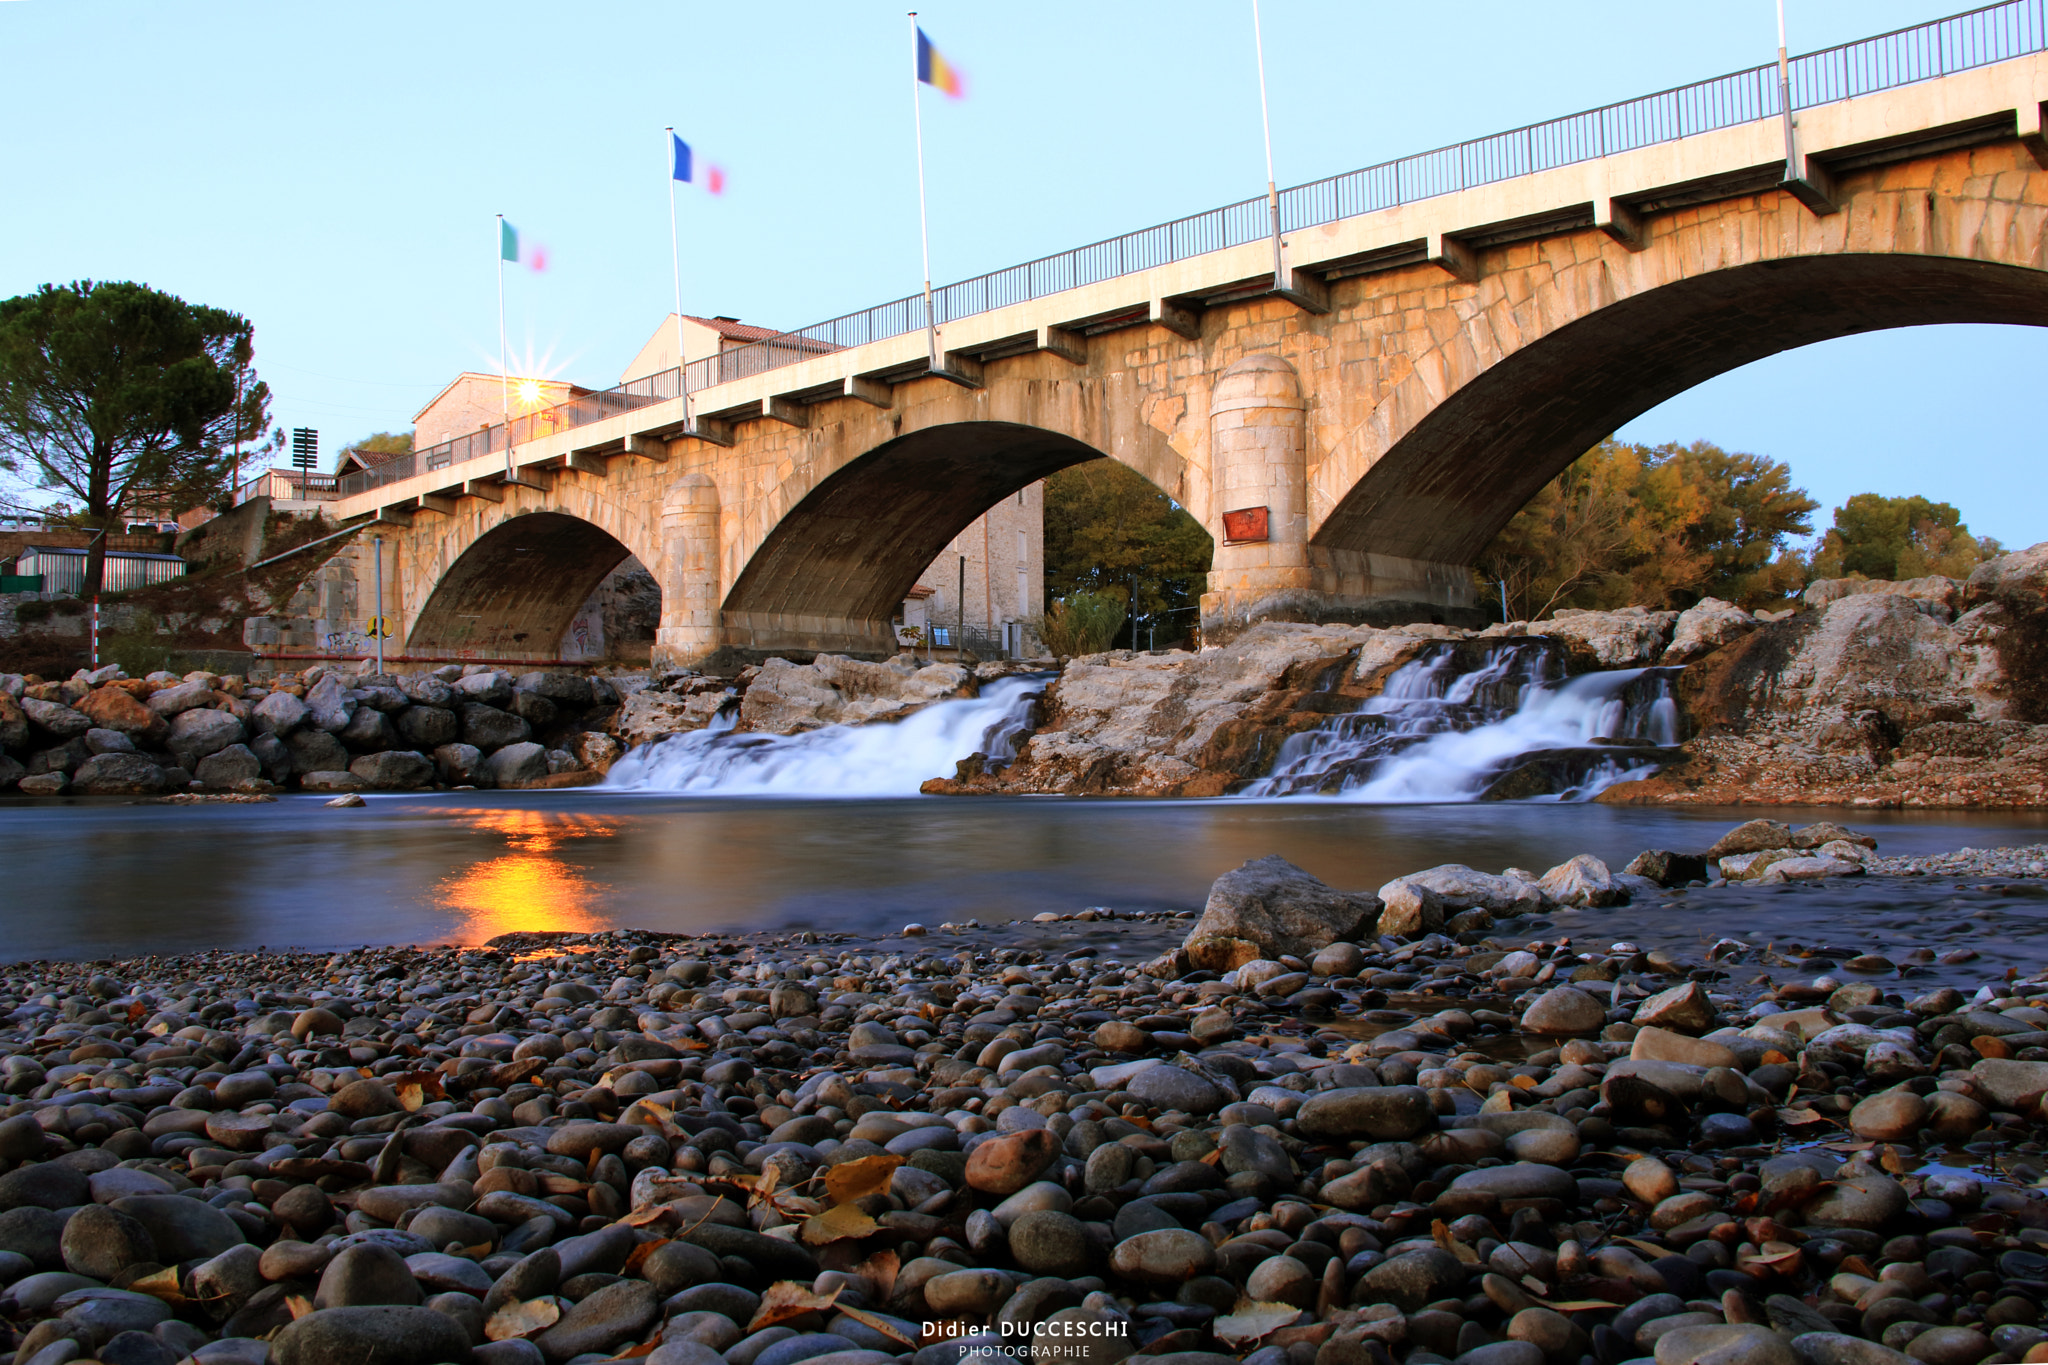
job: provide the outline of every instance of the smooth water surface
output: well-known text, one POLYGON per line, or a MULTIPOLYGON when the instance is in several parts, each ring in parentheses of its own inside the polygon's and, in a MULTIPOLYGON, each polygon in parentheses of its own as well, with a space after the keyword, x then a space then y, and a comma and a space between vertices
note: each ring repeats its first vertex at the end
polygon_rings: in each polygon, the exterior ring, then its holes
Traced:
MULTIPOLYGON (((1795 821, 1829 817, 1876 835, 1887 855, 2031 842, 2048 836, 2048 817, 2030 814, 1668 809, 1546 804, 1373 806, 1294 801, 1121 801, 1031 797, 813 801, 584 791, 371 796, 363 809, 329 809, 319 796, 286 796, 271 804, 172 806, 80 801, 0 805, 0 960, 120 956, 226 948, 473 942, 515 930, 633 927, 679 932, 805 928, 880 933, 913 921, 1003 920, 1100 904, 1130 910, 1199 908, 1214 877, 1245 860, 1277 852, 1337 887, 1375 889, 1394 876, 1444 862, 1541 870, 1586 851, 1619 866, 1647 846, 1701 850, 1731 824, 1763 813, 1795 821)), ((1694 906, 1746 907, 1747 923, 1799 917, 1799 907, 1839 907, 1839 925, 1786 926, 1820 943, 1852 935, 1912 883, 1872 880, 1800 898, 1811 887, 1692 893, 1694 906)), ((1712 927, 1695 912, 1646 907, 1573 916, 1584 931, 1639 936, 1660 925, 1689 944, 1712 927)))

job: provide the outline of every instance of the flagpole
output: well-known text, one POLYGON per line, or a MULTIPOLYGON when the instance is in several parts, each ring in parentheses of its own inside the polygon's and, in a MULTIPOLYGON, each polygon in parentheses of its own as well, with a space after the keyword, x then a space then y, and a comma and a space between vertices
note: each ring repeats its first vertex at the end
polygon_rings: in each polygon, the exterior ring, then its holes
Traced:
POLYGON ((504 218, 499 213, 499 247, 497 254, 498 314, 501 348, 501 411, 506 450, 505 465, 507 477, 513 474, 511 429, 509 422, 509 372, 506 333, 503 276, 504 254, 503 250, 504 218))
POLYGON ((917 12, 909 13, 912 30, 912 75, 914 118, 916 141, 921 250, 923 271, 923 296, 926 315, 929 365, 935 370, 939 367, 929 259, 928 225, 921 129, 921 92, 919 88, 917 12))
POLYGON ((1279 290, 1284 284, 1280 211, 1274 172, 1259 7, 1259 0, 1251 0, 1254 29, 1265 160, 1268 177, 1267 185, 1273 258, 1274 288, 1279 290))
POLYGON ((670 140, 666 149, 671 161, 671 174, 668 180, 668 194, 671 223, 672 267, 674 286, 679 394, 682 400, 685 426, 690 424, 691 416, 684 348, 683 324, 681 310, 679 250, 677 231, 677 218, 674 193, 675 167, 673 163, 675 138, 673 126, 665 130, 670 140))
POLYGON ((1786 41, 1784 0, 1777 0, 1776 11, 1778 40, 1777 59, 1781 99, 1781 110, 1786 157, 1785 179, 1789 182, 1801 179, 1797 157, 1789 79, 1789 67, 1786 41))

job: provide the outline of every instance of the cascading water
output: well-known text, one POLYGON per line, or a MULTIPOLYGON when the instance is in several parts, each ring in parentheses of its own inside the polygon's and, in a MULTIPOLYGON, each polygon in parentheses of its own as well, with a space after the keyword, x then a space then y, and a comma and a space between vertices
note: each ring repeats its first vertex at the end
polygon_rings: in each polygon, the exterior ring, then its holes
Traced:
POLYGON ((1670 683, 1676 669, 1649 668, 1593 673, 1567 679, 1562 652, 1548 642, 1524 640, 1490 644, 1472 667, 1469 648, 1437 643, 1394 672, 1381 692, 1354 711, 1285 740, 1270 774, 1239 792, 1245 797, 1323 796, 1361 802, 1447 802, 1492 799, 1587 799, 1613 783, 1652 770, 1663 756, 1655 751, 1679 743, 1679 714, 1670 683))
POLYGON ((1026 675, 987 683, 977 698, 936 703, 893 723, 830 727, 789 736, 734 732, 735 714, 723 713, 705 728, 637 748, 615 765, 603 785, 609 789, 728 795, 819 797, 915 796, 924 780, 952 774, 960 761, 980 752, 992 769, 1008 764, 1032 726, 1032 707, 1044 690, 1047 677, 1026 675))

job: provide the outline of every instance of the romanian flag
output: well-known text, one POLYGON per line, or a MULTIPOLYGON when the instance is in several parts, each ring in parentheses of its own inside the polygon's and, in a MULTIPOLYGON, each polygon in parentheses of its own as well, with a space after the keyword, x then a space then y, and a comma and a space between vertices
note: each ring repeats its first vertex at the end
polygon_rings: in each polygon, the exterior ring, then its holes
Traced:
POLYGON ((917 47, 917 79, 954 98, 961 98, 965 92, 964 73, 944 58, 930 42, 922 28, 916 29, 917 47))
MULTIPOLYGON (((698 169, 691 147, 679 137, 672 134, 674 160, 672 172, 672 180, 696 184, 696 173, 698 169)), ((722 194, 725 184, 725 173, 721 167, 707 163, 702 166, 704 188, 713 195, 722 194)))
POLYGON ((545 270, 547 265, 547 250, 542 244, 534 243, 522 248, 518 231, 513 225, 501 218, 500 246, 501 260, 514 263, 524 262, 537 272, 545 270))

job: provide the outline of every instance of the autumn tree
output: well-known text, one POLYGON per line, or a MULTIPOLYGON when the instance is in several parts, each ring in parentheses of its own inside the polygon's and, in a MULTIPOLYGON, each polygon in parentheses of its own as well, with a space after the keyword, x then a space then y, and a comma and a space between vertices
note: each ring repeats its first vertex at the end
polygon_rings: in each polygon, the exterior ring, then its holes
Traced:
POLYGON ((1214 546, 1201 523, 1141 475, 1114 460, 1099 459, 1065 469, 1046 479, 1044 521, 1045 584, 1048 603, 1079 593, 1113 594, 1126 604, 1128 637, 1167 641, 1185 635, 1206 579, 1214 546))
POLYGON ((1812 579, 1854 577, 1894 581, 1934 575, 1965 577, 1978 564, 2003 552, 1996 539, 1972 536, 1955 506, 1920 496, 1892 497, 1866 493, 1853 496, 1833 513, 1833 525, 1815 548, 1811 560, 1812 579))
MULTIPOLYGON (((266 428, 269 392, 251 370, 253 327, 237 314, 191 303, 141 284, 85 281, 0 301, 0 463, 64 497, 81 523, 110 532, 142 501, 188 507, 222 497, 234 475, 234 445, 258 436, 266 428)), ((86 568, 85 593, 97 594, 103 578, 104 540, 95 538, 86 568)))
POLYGON ((1608 440, 1578 459, 1513 518, 1478 559, 1477 570, 1490 593, 1505 588, 1510 616, 1534 620, 1559 607, 1610 608, 1633 604, 1657 607, 1685 605, 1710 595, 1750 606, 1782 597, 1804 583, 1804 564, 1784 546, 1787 538, 1810 533, 1809 515, 1818 504, 1790 483, 1789 467, 1756 455, 1728 452, 1705 442, 1651 447, 1608 440))

